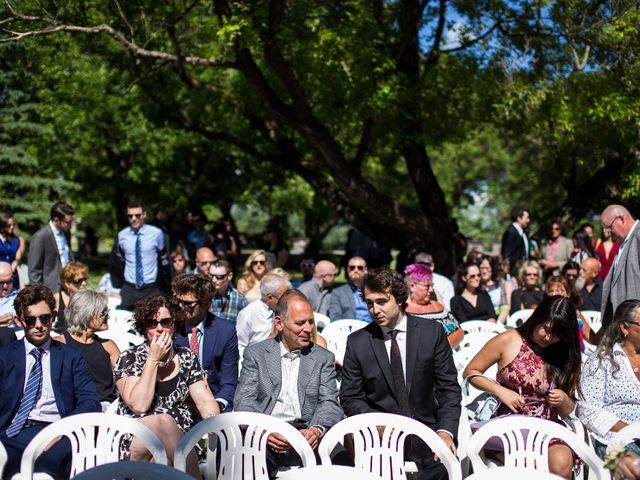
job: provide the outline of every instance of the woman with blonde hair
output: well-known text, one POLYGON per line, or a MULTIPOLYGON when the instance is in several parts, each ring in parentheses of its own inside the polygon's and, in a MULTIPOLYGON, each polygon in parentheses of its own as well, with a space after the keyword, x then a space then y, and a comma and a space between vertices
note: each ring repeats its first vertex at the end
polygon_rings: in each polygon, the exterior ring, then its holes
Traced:
POLYGON ((521 310, 528 309, 535 309, 542 301, 544 297, 544 292, 539 286, 539 282, 542 276, 542 269, 538 262, 531 260, 522 263, 518 271, 518 276, 520 287, 513 291, 511 298, 511 313, 521 310))
POLYGON ((248 302, 252 302, 260 298, 260 282, 264 276, 272 267, 269 262, 267 253, 263 250, 257 250, 249 255, 243 266, 243 272, 237 283, 237 289, 241 294, 245 296, 248 302))
POLYGON ((65 309, 74 294, 78 291, 86 288, 89 277, 89 269, 85 264, 71 260, 60 272, 60 291, 54 293, 57 309, 57 320, 54 329, 56 332, 63 333, 67 331, 67 324, 65 316, 65 309))

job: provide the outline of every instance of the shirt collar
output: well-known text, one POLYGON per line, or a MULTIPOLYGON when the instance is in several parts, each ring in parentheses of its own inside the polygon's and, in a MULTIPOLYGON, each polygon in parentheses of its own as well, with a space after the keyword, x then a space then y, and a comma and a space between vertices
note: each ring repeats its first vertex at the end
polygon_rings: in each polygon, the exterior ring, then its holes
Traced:
POLYGON ((62 233, 55 225, 52 220, 51 222, 50 220, 49 225, 52 230, 54 234, 54 235, 58 235, 61 233, 62 233))
POLYGON ((515 222, 512 224, 517 231, 521 236, 525 233, 524 232, 521 226, 516 222, 515 222))
POLYGON ((32 350, 36 348, 41 348, 46 353, 50 352, 51 342, 51 338, 50 338, 43 344, 39 346, 36 346, 29 342, 25 336, 23 340, 24 341, 26 353, 28 355, 31 351, 32 350))
POLYGON ((287 358, 293 360, 299 358, 301 354, 301 350, 299 349, 289 352, 284 345, 282 341, 279 342, 280 348, 281 359, 282 358, 287 358))
POLYGON ((131 233, 135 235, 139 233, 139 234, 143 234, 144 230, 145 230, 146 224, 143 224, 138 230, 132 229, 134 228, 130 226, 128 227, 131 233))
MULTIPOLYGON (((393 330, 396 330, 400 332, 406 332, 407 330, 407 318, 406 314, 404 314, 401 320, 395 327, 393 330)), ((385 336, 391 331, 390 329, 384 326, 381 327, 381 328, 385 336)))

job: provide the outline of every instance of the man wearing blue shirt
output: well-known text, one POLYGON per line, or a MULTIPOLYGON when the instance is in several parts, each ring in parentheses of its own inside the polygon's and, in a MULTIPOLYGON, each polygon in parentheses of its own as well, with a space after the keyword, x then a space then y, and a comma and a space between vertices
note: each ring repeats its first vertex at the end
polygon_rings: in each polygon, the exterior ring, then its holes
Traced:
POLYGON ((368 272, 367 264, 363 257, 356 256, 349 259, 347 266, 347 271, 348 283, 338 288, 334 289, 330 300, 329 315, 331 321, 343 319, 356 319, 368 322, 372 321, 367 307, 362 296, 362 287, 366 276, 368 272))
POLYGON ((133 201, 127 205, 127 217, 130 225, 118 233, 118 243, 124 258, 124 281, 121 291, 122 302, 119 309, 132 310, 135 303, 139 300, 159 291, 157 283, 158 277, 158 257, 165 247, 163 231, 155 226, 145 224, 146 212, 143 202, 133 201))

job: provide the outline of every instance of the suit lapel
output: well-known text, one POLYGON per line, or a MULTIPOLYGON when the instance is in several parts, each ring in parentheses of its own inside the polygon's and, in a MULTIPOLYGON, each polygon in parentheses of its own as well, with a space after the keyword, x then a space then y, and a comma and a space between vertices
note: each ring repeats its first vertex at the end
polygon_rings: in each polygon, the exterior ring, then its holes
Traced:
POLYGON ((309 383, 316 362, 314 357, 315 345, 313 345, 305 352, 301 353, 298 378, 298 393, 301 413, 304 403, 305 395, 308 383, 309 383))
POLYGON ((270 379, 275 388, 273 390, 274 397, 277 398, 281 387, 282 379, 281 381, 282 372, 280 350, 280 346, 279 342, 274 340, 270 344, 266 349, 265 356, 265 360, 270 379))
MULTIPOLYGON (((62 393, 60 389, 62 385, 61 374, 63 359, 63 353, 59 343, 52 340, 50 351, 51 356, 50 361, 50 369, 51 381, 57 406, 61 417, 66 417, 66 410, 64 405, 62 393)), ((72 388, 72 386, 67 386, 68 388, 72 388)))
POLYGON ((53 231, 50 225, 48 227, 48 235, 47 235, 49 246, 48 248, 52 251, 57 253, 57 263, 61 264, 60 256, 60 252, 57 245, 54 232, 53 231))
POLYGON ((407 393, 410 394, 412 381, 419 345, 421 344, 420 339, 420 335, 421 329, 417 326, 418 319, 410 315, 407 315, 406 349, 406 381, 407 393))
POLYGON ((375 325, 372 330, 372 334, 370 338, 372 349, 377 360, 383 375, 391 391, 395 392, 389 357, 385 345, 382 331, 379 326, 375 325))
POLYGON ((215 321, 215 316, 207 314, 207 317, 205 318, 204 331, 203 343, 202 356, 201 362, 205 370, 208 369, 210 361, 212 361, 217 332, 214 325, 215 321))
MULTIPOLYGON (((611 288, 615 284, 620 276, 623 269, 622 267, 625 263, 630 252, 631 246, 631 238, 629 238, 628 241, 619 258, 617 264, 614 268, 614 275, 611 282, 611 288)), ((614 266, 615 264, 615 256, 614 258, 614 266)))

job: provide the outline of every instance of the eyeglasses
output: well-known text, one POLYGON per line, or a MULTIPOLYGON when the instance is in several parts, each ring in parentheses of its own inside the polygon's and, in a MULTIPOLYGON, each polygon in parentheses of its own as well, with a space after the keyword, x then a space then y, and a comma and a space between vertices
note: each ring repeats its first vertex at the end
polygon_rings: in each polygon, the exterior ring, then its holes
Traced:
POLYGON ((5 280, 0 280, 0 285, 12 285, 13 283, 13 274, 9 279, 5 280))
POLYGON ((71 282, 73 284, 76 286, 79 286, 88 281, 88 278, 86 277, 81 277, 83 278, 76 279, 72 279, 71 282))
POLYGON ((228 273, 226 274, 211 274, 211 277, 215 278, 217 280, 223 280, 228 277, 228 273))
POLYGON ((177 302, 179 303, 182 308, 186 308, 191 309, 199 303, 198 300, 190 301, 183 300, 176 298, 177 302))
POLYGON ((365 270, 365 266, 361 265, 349 265, 348 267, 349 271, 353 271, 357 270, 359 271, 363 271, 365 270))
POLYGON ((639 323, 635 321, 629 321, 624 323, 631 324, 636 326, 640 326, 640 323, 639 323))
POLYGON ((617 220, 623 217, 621 216, 616 216, 611 223, 607 226, 603 226, 603 231, 605 231, 610 232, 612 227, 616 220, 617 220))
POLYGON ((466 276, 467 279, 473 279, 480 278, 480 274, 471 274, 466 276))
POLYGON ((168 328, 173 326, 175 321, 171 318, 162 318, 164 319, 156 320, 147 320, 145 325, 149 328, 157 328, 158 324, 165 328, 168 328))
POLYGON ((432 288, 433 286, 433 284, 431 283, 424 283, 414 282, 414 285, 420 285, 428 289, 432 288))
POLYGON ((105 322, 110 318, 109 314, 109 310, 108 307, 105 307, 100 313, 99 315, 102 321, 105 322))
POLYGON ((140 219, 142 216, 141 212, 136 214, 127 214, 128 219, 140 219))
POLYGON ((252 267, 253 266, 258 265, 266 265, 266 260, 255 260, 251 262, 252 267))
POLYGON ((524 274, 526 275, 524 276, 529 277, 537 277, 540 275, 536 272, 528 272, 524 274))
POLYGON ((561 228, 557 226, 554 226, 550 229, 553 231, 557 231, 561 230, 561 228))
POLYGON ((22 320, 26 327, 31 328, 35 326, 37 320, 39 320, 43 326, 49 325, 53 321, 53 317, 54 317, 52 313, 45 314, 41 314, 40 316, 25 316, 22 320))
POLYGON ((198 261, 196 262, 200 265, 211 265, 215 262, 212 260, 203 260, 202 261, 198 261))

